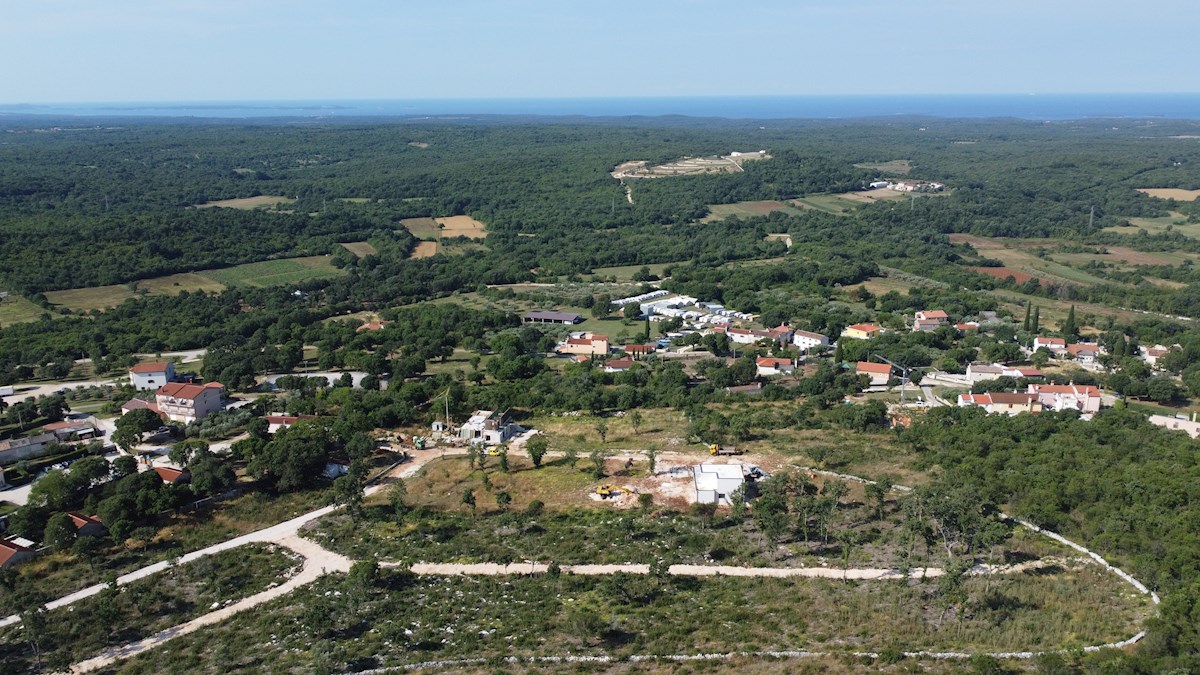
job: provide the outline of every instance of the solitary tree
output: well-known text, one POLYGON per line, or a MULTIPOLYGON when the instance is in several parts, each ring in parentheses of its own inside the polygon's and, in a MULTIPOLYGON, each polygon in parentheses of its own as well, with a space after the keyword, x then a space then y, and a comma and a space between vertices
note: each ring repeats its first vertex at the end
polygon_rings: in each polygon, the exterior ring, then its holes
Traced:
POLYGON ((507 449, 504 445, 499 448, 499 465, 502 472, 508 473, 510 469, 507 449))
POLYGON ((564 452, 564 459, 569 467, 573 469, 576 467, 579 458, 577 450, 573 447, 568 447, 564 452))
POLYGON ((476 508, 476 499, 473 490, 469 488, 465 489, 461 499, 461 503, 469 507, 474 515, 476 508))
POLYGON ((592 463, 592 473, 594 478, 597 479, 603 478, 605 474, 604 470, 605 466, 605 453, 598 448, 590 453, 589 458, 592 463))
POLYGON ((1023 330, 1027 332, 1031 330, 1031 316, 1032 306, 1031 302, 1026 304, 1026 309, 1022 326, 1023 330))
POLYGON ((636 409, 631 412, 629 417, 631 426, 635 434, 639 433, 639 429, 643 421, 643 416, 639 410, 636 409))
POLYGON ((407 494, 407 490, 405 482, 401 478, 397 478, 395 482, 390 487, 388 493, 389 502, 396 516, 402 516, 408 508, 405 502, 407 494))
POLYGON ((153 410, 143 408, 131 411, 120 417, 116 423, 116 429, 112 437, 115 443, 127 452, 131 452, 136 445, 140 444, 144 434, 154 430, 161 426, 162 422, 158 415, 153 410))
POLYGON ((1062 330, 1064 338, 1068 341, 1073 341, 1078 339, 1079 335, 1078 327, 1076 323, 1075 306, 1071 305, 1068 315, 1063 325, 1062 330))
POLYGON ((506 512, 508 509, 512 501, 511 495, 506 491, 498 491, 495 495, 497 506, 502 512, 506 512))
POLYGON ((539 434, 530 439, 526 444, 526 449, 535 467, 540 467, 548 448, 548 442, 544 436, 539 434))
POLYGON ((1035 306, 1033 310, 1033 313, 1031 321, 1031 332, 1036 334, 1040 328, 1040 308, 1035 306))
POLYGON ((595 429, 600 437, 602 443, 606 442, 606 438, 608 430, 608 425, 604 419, 599 419, 595 425, 595 429))
POLYGON ((656 468, 657 450, 656 446, 652 445, 646 449, 647 463, 647 470, 649 475, 654 475, 656 468))

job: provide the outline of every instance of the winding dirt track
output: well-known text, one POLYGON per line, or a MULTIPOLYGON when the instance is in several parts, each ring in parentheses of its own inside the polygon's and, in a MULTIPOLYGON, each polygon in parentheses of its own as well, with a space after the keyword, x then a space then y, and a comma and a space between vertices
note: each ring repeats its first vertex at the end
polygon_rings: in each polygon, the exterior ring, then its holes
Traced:
MULTIPOLYGON (((89 672, 154 649, 172 639, 190 633, 287 594, 318 579, 323 573, 348 573, 353 561, 299 535, 300 527, 341 507, 329 506, 267 528, 182 556, 181 563, 254 542, 270 542, 289 548, 305 558, 300 572, 279 586, 248 597, 233 604, 135 642, 108 649, 69 668, 71 673, 89 672)), ((913 577, 936 577, 945 573, 940 568, 918 568, 905 573, 898 569, 776 568, 752 568, 727 566, 671 565, 667 573, 681 576, 810 577, 868 580, 895 580, 913 577)), ((1097 564, 1118 576, 1157 604, 1160 598, 1143 584, 1084 547, 1026 521, 1003 516, 1081 552, 1086 558, 1057 559, 1051 558, 1004 566, 978 565, 968 573, 974 575, 1009 574, 1055 565, 1097 564)), ((490 563, 468 564, 416 563, 409 570, 418 575, 497 575, 546 573, 549 564, 530 562, 505 565, 490 563)), ((831 656, 827 652, 789 651, 712 654, 631 656, 623 659, 628 662, 710 660, 749 656, 779 658, 831 656)), ((639 564, 614 565, 563 565, 561 571, 579 575, 650 574, 650 565, 639 564)), ((466 454, 459 448, 442 453, 424 453, 391 473, 403 479, 413 475, 429 462, 440 457, 466 454)), ((460 667, 484 662, 473 660, 431 662, 364 672, 379 673, 426 668, 460 667)), ((530 659, 512 659, 510 663, 618 662, 610 657, 541 657, 530 659)), ((170 562, 159 562, 118 578, 120 585, 167 570, 170 562)), ((48 603, 48 609, 66 606, 99 592, 105 586, 97 585, 48 603)), ((953 652, 915 652, 907 655, 915 658, 968 659, 974 654, 953 652)), ((1084 651, 1126 647, 1143 639, 1144 631, 1118 643, 1085 647, 1084 651)), ((1048 652, 989 653, 995 658, 1030 659, 1048 652)), ((805 468, 816 472, 865 483, 872 483, 862 478, 805 468)), ((19 622, 18 615, 0 619, 0 627, 19 622)), ((383 485, 367 487, 367 495, 382 489, 383 485)), ((384 563, 380 566, 399 567, 399 563, 384 563)), ((857 656, 878 657, 873 653, 862 653, 857 656)), ((901 491, 911 490, 905 486, 894 486, 901 491)))

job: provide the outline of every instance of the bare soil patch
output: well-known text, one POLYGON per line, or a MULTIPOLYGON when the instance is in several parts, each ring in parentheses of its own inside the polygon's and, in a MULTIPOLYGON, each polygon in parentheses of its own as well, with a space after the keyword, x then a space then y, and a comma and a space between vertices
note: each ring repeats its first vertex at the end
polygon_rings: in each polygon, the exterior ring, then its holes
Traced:
POLYGON ((1189 190, 1177 188, 1140 188, 1137 190, 1152 197, 1163 199, 1173 199, 1179 201, 1185 201, 1189 202, 1197 200, 1200 196, 1200 190, 1189 190))
POLYGON ((274 207, 283 204, 295 203, 295 199, 283 196, 260 195, 260 196, 213 201, 198 205, 194 208, 210 208, 215 207, 248 210, 274 207))
POLYGON ((410 255, 410 258, 417 259, 432 257, 438 253, 438 245, 436 242, 428 241, 421 241, 416 246, 410 255))
POLYGON ((454 216, 434 219, 441 225, 441 235, 445 237, 456 237, 460 236, 475 239, 481 239, 487 236, 485 224, 468 216, 454 216))
POLYGON ((1018 284, 1022 284, 1035 277, 1030 274, 1006 267, 970 267, 969 269, 976 272, 1003 280, 1011 276, 1018 284))

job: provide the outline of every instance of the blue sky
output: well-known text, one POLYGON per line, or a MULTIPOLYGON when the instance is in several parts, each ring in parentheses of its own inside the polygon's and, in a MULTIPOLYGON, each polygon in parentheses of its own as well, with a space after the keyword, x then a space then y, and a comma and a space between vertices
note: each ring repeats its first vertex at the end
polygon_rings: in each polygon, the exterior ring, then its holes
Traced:
POLYGON ((1140 92, 1200 92, 1200 42, 1194 35, 1200 9, 1195 0, 907 0, 645 0, 633 3, 563 0, 4 0, 0 22, 1 102, 155 101, 747 95, 1140 92))

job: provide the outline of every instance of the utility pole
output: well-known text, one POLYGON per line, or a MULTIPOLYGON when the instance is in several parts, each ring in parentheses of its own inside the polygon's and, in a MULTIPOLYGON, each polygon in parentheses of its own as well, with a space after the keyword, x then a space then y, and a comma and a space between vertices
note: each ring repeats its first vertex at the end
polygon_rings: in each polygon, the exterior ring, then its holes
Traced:
POLYGON ((1090 230, 1094 224, 1094 219, 1095 209, 1094 205, 1090 208, 1089 227, 1090 230))

